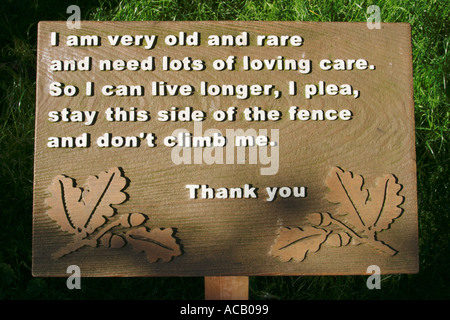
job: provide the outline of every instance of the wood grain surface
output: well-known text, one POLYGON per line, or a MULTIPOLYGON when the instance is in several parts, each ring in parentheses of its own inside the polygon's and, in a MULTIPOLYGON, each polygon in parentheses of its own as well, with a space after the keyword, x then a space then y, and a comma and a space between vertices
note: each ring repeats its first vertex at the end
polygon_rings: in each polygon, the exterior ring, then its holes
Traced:
MULTIPOLYGON (((40 22, 38 33, 37 84, 33 226, 33 275, 38 276, 66 276, 67 265, 79 265, 82 276, 241 276, 264 275, 338 275, 365 274, 368 266, 377 264, 383 273, 418 273, 418 233, 412 62, 410 25, 382 23, 382 29, 368 29, 365 23, 261 22, 81 22, 81 29, 67 29, 65 22, 40 22), (209 163, 176 164, 173 160, 173 148, 164 146, 164 138, 181 129, 194 132, 200 124, 203 133, 210 128, 225 134, 230 128, 265 132, 273 141, 277 133, 278 164, 272 161, 274 174, 261 174, 270 165, 259 162, 250 164, 251 155, 247 154, 243 163, 209 163), (245 100, 234 96, 200 96, 201 82, 218 85, 272 85, 283 94, 278 99, 271 95, 251 96, 245 100), (254 59, 307 59, 312 61, 312 71, 306 74, 293 70, 242 71, 244 55, 254 59), (207 185, 212 188, 255 188, 258 198, 191 199, 186 185, 207 185), (289 120, 289 109, 295 105, 300 110, 351 110, 352 120, 289 120), (96 140, 107 133, 123 137, 154 133, 156 146, 150 148, 143 138, 139 147, 98 147, 96 140), (306 84, 319 85, 320 81, 338 85, 349 84, 359 91, 359 97, 340 95, 315 95, 308 99, 303 91, 306 84), (155 70, 100 71, 99 60, 146 60, 152 57, 155 62, 155 70), (157 121, 157 112, 173 108, 183 110, 187 107, 203 111, 207 116, 203 122, 157 121), (323 59, 365 59, 374 70, 321 70, 318 63, 323 59), (151 50, 141 46, 110 45, 108 35, 157 35, 157 43, 151 50), (163 71, 160 63, 164 56, 181 60, 188 57, 205 61, 206 70, 163 71), (64 110, 99 112, 95 123, 50 121, 49 112, 64 110), (109 108, 145 110, 151 114, 148 121, 106 121, 104 112, 109 108), (190 96, 152 96, 152 82, 162 82, 172 85, 192 85, 196 90, 190 96), (302 36, 302 46, 257 46, 256 35, 302 36), (209 35, 241 35, 248 31, 249 46, 207 46, 209 35), (279 121, 245 121, 242 111, 256 106, 267 111, 276 109, 282 113, 279 121), (92 61, 91 70, 53 71, 49 69, 53 60, 84 60, 88 56, 92 61), (49 137, 81 137, 91 139, 88 147, 48 148, 49 137), (141 96, 106 96, 100 91, 107 85, 143 86, 144 90, 141 96), (189 35, 199 32, 201 43, 197 46, 167 46, 164 37, 181 33, 189 35), (278 197, 273 201, 267 201, 267 187, 305 188, 303 197, 278 197), (66 40, 69 35, 98 35, 101 39, 100 46, 67 46, 66 40), (51 96, 49 87, 53 81, 81 88, 76 97, 51 96), (236 57, 235 70, 214 71, 211 66, 216 59, 225 60, 230 56, 236 57), (214 121, 212 115, 215 110, 226 110, 236 106, 236 121, 214 121), (315 212, 333 218, 335 223, 325 226, 322 220, 309 220, 315 212), (342 185, 354 190, 345 194, 338 181, 328 177, 342 169, 342 185), (355 219, 361 208, 371 211, 359 226, 355 219), (86 82, 95 83, 93 97, 85 94, 86 82), (297 95, 289 95, 289 81, 297 82, 297 95), (294 253, 278 255, 275 251, 288 245, 294 253), (288 244, 280 245, 280 235, 289 230, 288 244), (52 31, 59 34, 58 46, 51 46, 52 31), (305 235, 314 240, 297 247, 305 235), (395 251, 383 252, 384 244, 395 251), (376 188, 384 181, 386 189, 376 188)), ((218 149, 224 153, 222 159, 226 159, 227 148, 218 149)))

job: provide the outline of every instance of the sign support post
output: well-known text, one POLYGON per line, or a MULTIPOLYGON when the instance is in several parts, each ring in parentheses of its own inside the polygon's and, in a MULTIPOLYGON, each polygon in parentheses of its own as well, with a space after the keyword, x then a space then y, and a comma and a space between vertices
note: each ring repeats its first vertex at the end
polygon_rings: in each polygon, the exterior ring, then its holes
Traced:
POLYGON ((249 277, 243 276, 214 276, 212 277, 205 277, 205 300, 248 300, 249 284, 249 277))

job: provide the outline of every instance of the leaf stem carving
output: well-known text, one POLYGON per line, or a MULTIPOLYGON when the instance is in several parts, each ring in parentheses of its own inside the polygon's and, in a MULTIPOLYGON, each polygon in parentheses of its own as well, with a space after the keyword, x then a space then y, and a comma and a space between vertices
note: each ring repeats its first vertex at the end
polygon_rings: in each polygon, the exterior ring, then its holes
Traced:
POLYGON ((155 240, 141 236, 135 235, 130 234, 129 237, 136 240, 148 242, 156 245, 161 247, 162 248, 170 251, 174 251, 174 249, 170 247, 165 245, 165 244, 155 240))
POLYGON ((95 213, 96 210, 101 202, 111 183, 114 178, 115 174, 115 172, 113 172, 110 177, 106 185, 94 207, 90 213, 88 218, 84 226, 86 228, 95 213))
POLYGON ((346 225, 340 221, 334 218, 327 212, 328 213, 322 213, 328 215, 329 218, 332 222, 334 224, 345 230, 346 232, 351 234, 353 239, 361 243, 365 243, 370 245, 377 249, 390 255, 393 256, 398 253, 398 251, 383 243, 383 242, 376 239, 374 234, 370 237, 362 237, 353 230, 346 225))
POLYGON ((302 241, 308 240, 312 240, 312 239, 320 237, 320 235, 318 234, 311 234, 313 235, 308 235, 295 240, 279 248, 278 250, 283 250, 298 243, 302 241))
POLYGON ((57 251, 53 256, 55 258, 60 258, 66 255, 76 251, 86 246, 96 247, 100 238, 104 236, 107 232, 118 226, 122 223, 118 219, 106 224, 102 228, 98 229, 97 233, 93 235, 89 235, 84 238, 78 240, 57 251))
POLYGON ((339 172, 335 172, 341 186, 345 193, 353 208, 355 213, 359 220, 362 226, 365 226, 363 219, 362 220, 361 215, 350 194, 342 180, 342 179, 339 174, 339 172))

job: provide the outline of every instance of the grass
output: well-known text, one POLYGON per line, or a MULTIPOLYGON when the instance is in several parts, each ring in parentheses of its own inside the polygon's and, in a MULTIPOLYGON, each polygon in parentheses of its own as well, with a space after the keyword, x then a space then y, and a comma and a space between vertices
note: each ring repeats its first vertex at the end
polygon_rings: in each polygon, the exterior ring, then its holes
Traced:
POLYGON ((449 147, 450 101, 449 77, 450 73, 449 34, 450 5, 445 1, 312 1, 209 1, 187 0, 133 1, 129 0, 115 1, 3 0, 0 6, 0 205, 0 299, 203 299, 203 278, 82 278, 82 290, 67 291, 64 278, 32 278, 30 270, 31 260, 31 235, 36 52, 36 27, 39 20, 67 20, 66 8, 73 4, 79 5, 85 20, 276 20, 329 21, 367 21, 366 8, 374 3, 380 7, 382 22, 409 22, 412 26, 412 35, 416 124, 419 213, 420 255, 420 273, 416 275, 396 275, 382 276, 382 290, 368 290, 365 285, 366 277, 250 277, 250 299, 450 299, 450 255, 449 238, 450 213, 448 202, 450 198, 449 171, 450 151, 449 147))

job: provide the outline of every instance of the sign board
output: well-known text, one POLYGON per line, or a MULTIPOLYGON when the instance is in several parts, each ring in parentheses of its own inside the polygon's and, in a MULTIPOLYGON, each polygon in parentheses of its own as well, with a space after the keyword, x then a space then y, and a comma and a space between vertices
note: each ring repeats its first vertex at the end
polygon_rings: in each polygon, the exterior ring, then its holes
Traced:
POLYGON ((409 24, 382 24, 381 29, 368 29, 365 23, 257 22, 225 22, 81 22, 81 29, 68 29, 65 22, 43 22, 39 23, 33 229, 33 275, 38 276, 66 276, 67 265, 79 265, 83 276, 341 275, 365 274, 369 265, 378 265, 382 273, 418 273, 418 235, 411 35, 409 24))

